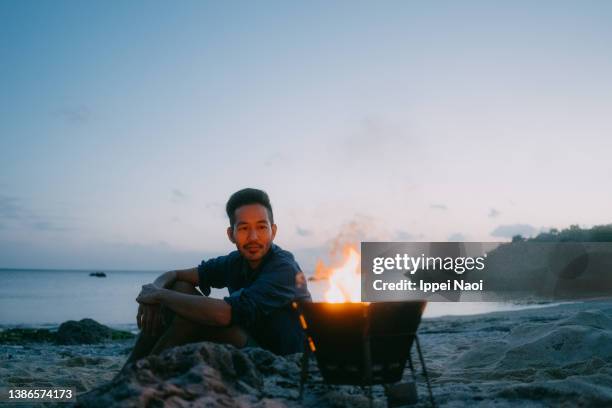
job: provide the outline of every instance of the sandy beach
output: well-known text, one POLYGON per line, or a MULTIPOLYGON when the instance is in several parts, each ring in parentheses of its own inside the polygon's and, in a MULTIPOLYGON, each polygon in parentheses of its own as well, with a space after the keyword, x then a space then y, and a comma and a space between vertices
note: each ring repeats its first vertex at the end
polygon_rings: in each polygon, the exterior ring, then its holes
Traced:
MULTIPOLYGON (((422 322, 419 332, 436 402, 441 407, 484 406, 612 406, 612 301, 591 301, 565 304, 535 309, 467 316, 454 316, 426 319, 422 322)), ((126 357, 133 340, 120 340, 97 345, 56 345, 49 343, 35 343, 15 345, 0 344, 0 386, 74 386, 80 395, 104 385, 108 394, 108 384, 118 371, 126 357)), ((314 380, 303 403, 297 401, 298 355, 287 358, 276 357, 274 365, 286 367, 274 375, 286 377, 282 392, 277 392, 278 384, 271 388, 265 382, 259 392, 245 399, 249 392, 232 391, 234 400, 249 405, 273 401, 281 406, 368 406, 365 394, 358 387, 325 387, 314 380)), ((135 378, 125 381, 135 381, 142 390, 163 388, 153 380, 145 383, 135 378)), ((376 385, 374 389, 375 406, 386 405, 382 387, 376 385)), ((425 384, 420 375, 417 384, 422 407, 427 405, 425 384)), ((132 406, 134 399, 118 399, 113 395, 115 406, 132 406)), ((405 378, 409 379, 409 369, 405 370, 405 378)))

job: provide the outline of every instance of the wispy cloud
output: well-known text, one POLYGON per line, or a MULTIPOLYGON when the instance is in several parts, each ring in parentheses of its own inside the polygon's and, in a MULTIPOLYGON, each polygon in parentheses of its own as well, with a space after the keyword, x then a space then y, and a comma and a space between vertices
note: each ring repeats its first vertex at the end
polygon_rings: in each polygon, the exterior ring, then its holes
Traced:
POLYGON ((91 119, 92 114, 90 110, 87 106, 83 105, 78 106, 66 107, 54 111, 54 114, 63 119, 66 123, 73 124, 83 124, 87 122, 91 119))
POLYGON ((42 220, 40 221, 36 221, 31 223, 31 226, 35 229, 41 231, 63 231, 68 230, 68 228, 61 226, 55 224, 49 221, 46 221, 42 220))
POLYGON ((43 243, 0 238, 0 267, 35 268, 113 269, 128 270, 164 270, 192 267, 197 265, 204 259, 219 255, 219 253, 204 250, 200 251, 182 250, 162 241, 156 243, 142 244, 115 242, 95 241, 89 244, 81 243, 70 245, 57 241, 49 240, 43 243))
POLYGON ((181 190, 174 188, 172 191, 173 196, 177 198, 186 198, 186 196, 181 190))
POLYGON ((43 215, 37 213, 24 204, 20 198, 14 196, 0 195, 0 218, 2 229, 9 229, 10 226, 16 226, 22 228, 27 228, 42 231, 63 231, 71 229, 65 225, 68 218, 55 216, 43 215))
POLYGON ((413 234, 407 231, 403 230, 397 230, 393 238, 396 241, 409 241, 413 240, 417 237, 413 234))
POLYGON ((269 167, 281 162, 284 160, 284 156, 280 153, 279 152, 275 152, 266 158, 264 162, 264 165, 269 167))
MULTIPOLYGON (((363 168, 364 160, 370 162, 373 157, 380 158, 385 157, 385 164, 392 165, 403 163, 405 150, 409 148, 414 151, 420 144, 416 136, 407 130, 406 123, 395 123, 385 118, 368 116, 364 118, 344 137, 337 140, 341 143, 329 146, 337 158, 343 158, 347 163, 358 164, 363 168)), ((380 161, 376 167, 380 168, 380 161)))
POLYGON ((441 210, 446 210, 449 208, 444 204, 430 204, 430 208, 432 209, 441 210))
POLYGON ((204 205, 205 209, 206 209, 212 212, 218 216, 222 218, 226 218, 225 208, 224 204, 218 201, 210 201, 212 202, 208 202, 204 205))
POLYGON ((300 236, 305 237, 310 236, 312 235, 312 231, 307 229, 301 228, 300 226, 296 226, 296 233, 300 236))
POLYGON ((176 203, 181 202, 182 202, 188 199, 188 196, 184 192, 177 188, 173 188, 171 192, 172 196, 172 201, 176 203))
POLYGON ((0 195, 0 218, 8 220, 17 220, 23 218, 27 213, 25 209, 18 198, 9 196, 0 195))
POLYGON ((447 241, 452 242, 462 242, 467 241, 467 237, 464 234, 460 233, 452 233, 447 239, 447 241))

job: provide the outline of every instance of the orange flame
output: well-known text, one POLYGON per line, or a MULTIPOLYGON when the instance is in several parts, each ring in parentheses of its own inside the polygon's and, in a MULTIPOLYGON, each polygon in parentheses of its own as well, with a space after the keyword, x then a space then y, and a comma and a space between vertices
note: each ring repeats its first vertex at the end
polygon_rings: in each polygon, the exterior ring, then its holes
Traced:
POLYGON ((334 268, 330 268, 328 277, 329 287, 325 294, 325 300, 331 303, 354 302, 360 302, 361 294, 360 260, 360 255, 353 245, 346 245, 343 251, 345 259, 341 266, 334 268))

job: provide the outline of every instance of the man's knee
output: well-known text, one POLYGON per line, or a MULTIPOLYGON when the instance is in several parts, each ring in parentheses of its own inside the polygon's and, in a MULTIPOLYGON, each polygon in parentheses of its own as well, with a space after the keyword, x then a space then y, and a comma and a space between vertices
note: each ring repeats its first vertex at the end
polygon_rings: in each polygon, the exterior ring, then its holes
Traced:
POLYGON ((170 288, 172 290, 183 293, 196 295, 200 295, 201 293, 196 289, 194 285, 188 282, 182 281, 175 281, 170 288))

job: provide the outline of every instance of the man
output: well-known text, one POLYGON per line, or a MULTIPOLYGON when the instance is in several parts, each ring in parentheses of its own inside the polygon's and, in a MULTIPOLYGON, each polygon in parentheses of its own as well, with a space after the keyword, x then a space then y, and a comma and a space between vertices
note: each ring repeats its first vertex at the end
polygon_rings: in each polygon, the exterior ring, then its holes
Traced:
POLYGON ((126 364, 151 354, 157 354, 167 348, 192 342, 207 341, 231 344, 239 348, 258 345, 280 355, 303 351, 303 335, 298 318, 290 303, 294 301, 311 301, 303 274, 292 254, 273 244, 277 229, 268 195, 262 190, 247 188, 234 193, 227 202, 226 211, 230 221, 227 236, 237 249, 229 254, 202 262, 198 267, 167 272, 158 277, 152 284, 144 285, 136 300, 139 304, 137 320, 141 333, 126 364), (211 287, 229 289, 230 296, 220 299, 208 298, 211 287))

